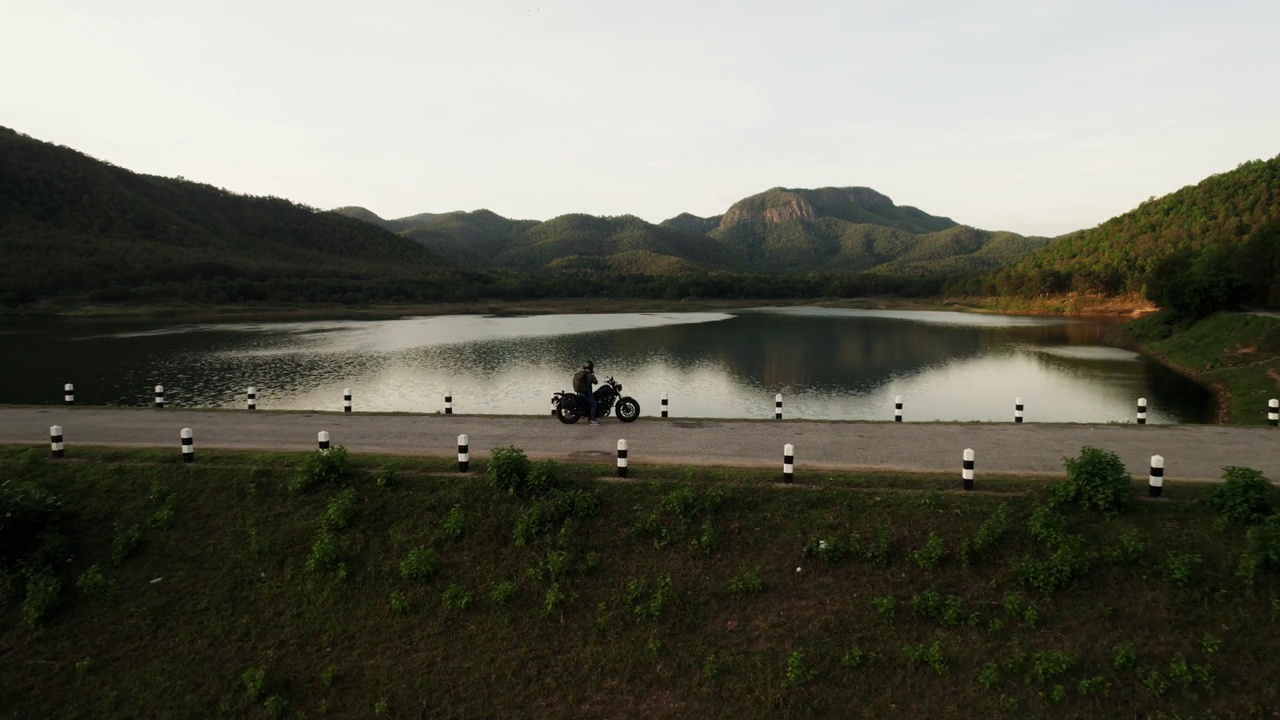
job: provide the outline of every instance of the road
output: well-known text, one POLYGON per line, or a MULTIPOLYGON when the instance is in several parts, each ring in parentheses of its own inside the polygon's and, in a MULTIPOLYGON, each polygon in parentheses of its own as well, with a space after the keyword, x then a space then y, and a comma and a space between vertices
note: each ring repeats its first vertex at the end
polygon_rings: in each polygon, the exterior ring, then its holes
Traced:
POLYGON ((514 445, 534 459, 611 462, 619 439, 627 439, 631 467, 653 464, 777 467, 781 470, 784 444, 794 444, 797 474, 816 469, 891 470, 959 473, 964 448, 975 450, 977 473, 1062 475, 1064 457, 1077 455, 1086 444, 1116 453, 1135 477, 1146 477, 1152 454, 1164 456, 1166 480, 1218 480, 1227 464, 1251 467, 1274 479, 1280 477, 1280 429, 1270 427, 1143 425, 842 422, 790 420, 642 419, 628 425, 607 417, 600 426, 564 425, 551 417, 535 417, 248 411, 44 406, 32 407, 0 406, 0 443, 48 446, 50 425, 61 425, 69 456, 77 446, 172 447, 178 455, 180 429, 193 428, 197 458, 201 448, 250 449, 297 451, 316 448, 318 431, 329 431, 333 446, 344 446, 353 453, 454 457, 459 434, 468 434, 472 457, 485 457, 493 448, 514 445))

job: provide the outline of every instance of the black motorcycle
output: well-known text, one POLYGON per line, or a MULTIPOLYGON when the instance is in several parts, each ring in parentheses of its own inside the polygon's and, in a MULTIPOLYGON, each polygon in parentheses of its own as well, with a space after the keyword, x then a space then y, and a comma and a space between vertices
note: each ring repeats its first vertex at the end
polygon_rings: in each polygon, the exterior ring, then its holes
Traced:
MULTIPOLYGON (((640 411, 639 403, 633 398, 621 395, 622 384, 609 376, 593 393, 597 403, 597 418, 607 417, 611 411, 616 409, 617 417, 624 422, 631 422, 638 418, 640 411)), ((586 402, 578 393, 570 391, 556 391, 551 398, 552 412, 562 423, 570 424, 576 423, 580 418, 589 415, 589 408, 586 402)))

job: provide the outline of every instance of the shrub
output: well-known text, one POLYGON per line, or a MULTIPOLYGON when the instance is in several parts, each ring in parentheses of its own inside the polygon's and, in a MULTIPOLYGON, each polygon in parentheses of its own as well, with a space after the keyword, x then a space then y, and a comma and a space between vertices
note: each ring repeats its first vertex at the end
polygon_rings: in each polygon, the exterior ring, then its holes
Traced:
POLYGON ((1246 533, 1245 544, 1238 571, 1239 576, 1251 585, 1260 569, 1280 570, 1280 515, 1271 515, 1262 523, 1251 528, 1246 533))
POLYGON ((1135 668, 1137 665, 1138 656, 1135 648, 1132 643, 1124 643, 1116 645, 1112 648, 1113 656, 1113 668, 1117 671, 1122 671, 1135 668))
POLYGON ((1223 483, 1212 488, 1208 493, 1207 502, 1225 518, 1231 522, 1241 524, 1251 524, 1273 513, 1271 501, 1274 490, 1270 481, 1259 471, 1245 467, 1229 466, 1224 469, 1223 483))
POLYGON ((1127 509, 1132 503, 1132 480, 1127 470, 1116 454, 1085 445, 1078 458, 1063 458, 1066 469, 1066 481, 1056 486, 1054 492, 1058 499, 1081 507, 1110 513, 1127 509))
POLYGON ((270 717, 281 717, 287 709, 287 703, 284 698, 278 695, 271 695, 264 703, 264 713, 270 717))
POLYGON ((246 696, 251 702, 255 702, 260 699, 266 690, 266 672, 264 668, 258 667, 248 669, 241 674, 241 682, 245 690, 246 696))
POLYGON ((916 615, 942 626, 959 627, 975 627, 979 621, 979 614, 975 612, 970 612, 965 609, 962 600, 958 596, 950 595, 944 597, 933 591, 927 591, 912 597, 911 606, 916 615))
POLYGON ((940 640, 935 640, 932 644, 927 646, 922 643, 917 645, 909 645, 904 647, 904 656, 910 663, 926 665, 932 668, 940 675, 947 673, 947 664, 941 649, 940 640))
POLYGON ((338 571, 344 568, 342 547, 337 538, 328 531, 321 531, 313 544, 307 563, 308 569, 315 571, 338 571))
POLYGON ((54 495, 39 487, 6 480, 0 483, 0 563, 7 563, 21 559, 32 550, 39 546, 41 533, 55 525, 62 505, 54 495))
POLYGON ((788 684, 794 686, 804 684, 810 681, 816 677, 816 671, 807 665, 804 653, 800 650, 796 650, 790 654, 787 660, 785 672, 788 684))
POLYGON ((472 593, 459 585, 455 584, 451 584, 442 594, 442 604, 446 609, 456 611, 462 611, 469 607, 472 601, 472 593))
POLYGON ((171 507, 166 506, 158 509, 152 514, 148 520, 148 526, 158 529, 166 529, 172 526, 175 514, 171 507))
POLYGON ((415 582, 425 582, 434 576, 438 570, 438 558, 434 551, 424 546, 412 549, 409 554, 400 564, 400 574, 403 579, 415 582))
POLYGON ((307 455, 299 465, 294 477, 289 484, 290 489, 297 492, 304 492, 323 484, 339 484, 348 480, 352 474, 352 465, 347 450, 341 445, 325 451, 319 451, 307 455))
POLYGON ((116 566, 120 565, 138 548, 142 541, 142 532, 140 526, 136 524, 122 530, 117 525, 112 543, 110 555, 112 564, 116 566))
POLYGON ((967 539, 962 542, 959 553, 961 565, 967 567, 982 556, 1001 539, 1008 533, 1010 523, 1006 504, 1001 504, 993 513, 979 528, 973 539, 967 539))
POLYGON ((1074 663, 1074 658, 1060 651, 1036 652, 1032 657, 1033 668, 1037 680, 1042 683, 1066 673, 1074 663))
POLYGON ((1014 573, 1022 583, 1047 595, 1068 586, 1091 569, 1096 554, 1089 549, 1083 537, 1076 535, 1068 535, 1063 537, 1059 546, 1048 558, 1042 559, 1027 554, 1014 565, 1014 573))
POLYGON ((410 609, 407 597, 402 592, 396 591, 391 593, 390 600, 390 605, 394 613, 401 614, 406 612, 410 609))
POLYGON ((834 538, 828 539, 821 539, 817 537, 811 537, 802 548, 803 555, 807 557, 815 557, 829 563, 837 563, 848 557, 854 551, 847 545, 834 538))
POLYGON ((658 619, 667 605, 674 597, 674 592, 670 575, 664 575, 656 579, 651 585, 642 580, 636 579, 629 579, 625 587, 622 598, 622 604, 630 607, 637 617, 643 620, 654 621, 658 619))
POLYGON ((865 666, 873 665, 878 660, 878 654, 873 651, 867 650, 855 643, 841 658, 841 665, 846 668, 855 669, 865 666))
POLYGON ((490 600, 496 605, 505 605, 512 601, 517 593, 517 587, 515 583, 510 581, 504 581, 493 585, 489 594, 490 600))
POLYGON ((486 472, 489 481, 494 487, 512 494, 520 494, 526 486, 531 468, 531 463, 523 451, 513 446, 495 448, 492 452, 486 472))
POLYGON ((42 624, 46 616, 59 602, 62 586, 51 567, 45 566, 38 566, 27 571, 26 591, 22 607, 24 619, 28 626, 34 628, 42 624))
POLYGON ((325 530, 338 530, 346 528, 351 522, 358 510, 358 500, 354 489, 347 488, 334 497, 329 504, 321 525, 325 530))
POLYGON ((870 601, 871 605, 885 620, 891 622, 896 614, 897 601, 895 597, 890 595, 872 597, 870 601))
POLYGON ((921 549, 911 552, 910 556, 912 561, 922 569, 929 570, 937 568, 943 561, 948 553, 941 538, 934 533, 930 534, 925 544, 921 549))
POLYGON ((95 564, 80 575, 76 584, 83 594, 90 597, 104 597, 110 594, 115 585, 103 575, 98 565, 95 564))
POLYGON ((460 539, 465 533, 465 517, 460 506, 454 505, 446 515, 442 523, 441 531, 446 538, 453 539, 460 539))
POLYGON ((753 568, 745 568, 741 569, 738 575, 731 579, 729 586, 730 591, 734 594, 741 596, 749 594, 757 594, 763 592, 764 586, 759 567, 753 568))
POLYGON ((723 494, 716 490, 704 490, 697 492, 691 488, 684 487, 674 490, 666 495, 663 501, 663 509, 682 519, 687 523, 693 523, 699 519, 713 514, 719 508, 723 501, 723 494))
POLYGON ((1120 536, 1116 545, 1106 550, 1104 556, 1106 561, 1114 564, 1129 565, 1135 564, 1145 550, 1145 545, 1141 540, 1137 530, 1130 529, 1120 536))
POLYGON ((562 527, 565 521, 570 518, 586 519, 599 513, 600 505, 599 500, 594 494, 581 490, 554 491, 545 497, 534 501, 517 520, 514 532, 516 546, 528 546, 557 527, 562 527))
POLYGON ((1189 585, 1195 570, 1202 562, 1201 556, 1197 554, 1168 551, 1166 557, 1165 571, 1179 588, 1189 585))

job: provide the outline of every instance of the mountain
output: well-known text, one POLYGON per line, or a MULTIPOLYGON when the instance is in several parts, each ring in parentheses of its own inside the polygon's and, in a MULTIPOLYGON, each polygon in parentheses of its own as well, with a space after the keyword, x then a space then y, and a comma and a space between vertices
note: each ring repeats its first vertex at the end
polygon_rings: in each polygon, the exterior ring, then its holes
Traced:
POLYGON ((380 299, 421 299, 440 294, 447 263, 420 244, 368 223, 275 198, 242 196, 199 183, 134 173, 67 148, 36 140, 6 127, 0 132, 0 304, 21 305, 53 298, 99 301, 148 301, 178 299, 213 302, 267 300, 275 302, 380 299))
POLYGON ((1195 263, 1219 265, 1225 283, 1248 274, 1254 283, 1270 286, 1273 281, 1271 240, 1280 224, 1280 155, 1270 160, 1251 161, 1159 198, 1151 198, 1135 209, 1096 226, 1055 238, 1048 246, 991 276, 986 291, 1004 294, 1031 295, 1071 291, 1110 294, 1131 293, 1150 294, 1156 282, 1195 263))
MULTIPOLYGON (((568 269, 606 273, 657 275, 684 272, 729 271, 746 273, 877 272, 909 275, 968 273, 990 270, 1043 246, 1048 240, 974 229, 912 207, 895 205, 891 199, 867 187, 808 189, 775 188, 734 203, 725 214, 708 218, 684 213, 655 225, 632 216, 604 217, 573 213, 544 222, 508 220, 488 211, 441 214, 401 233, 463 267, 531 272, 568 269)), ((373 214, 361 208, 342 208, 343 214, 365 218, 373 214)))
POLYGON ((661 226, 693 234, 704 235, 719 227, 723 214, 707 218, 701 217, 687 213, 681 213, 675 217, 661 222, 661 226))
POLYGON ((359 206, 347 206, 333 209, 333 213, 373 223, 393 232, 399 232, 413 228, 435 217, 436 213, 422 213, 408 217, 390 220, 384 219, 367 209, 359 206))

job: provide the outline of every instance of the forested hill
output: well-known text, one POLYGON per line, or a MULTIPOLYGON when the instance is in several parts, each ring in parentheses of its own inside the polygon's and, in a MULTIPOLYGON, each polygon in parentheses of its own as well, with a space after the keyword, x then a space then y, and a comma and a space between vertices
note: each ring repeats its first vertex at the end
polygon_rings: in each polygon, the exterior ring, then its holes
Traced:
POLYGON ((487 210, 438 214, 407 228, 411 219, 385 221, 363 208, 347 207, 337 212, 395 229, 463 267, 531 272, 571 269, 615 274, 666 275, 674 273, 727 271, 758 274, 871 271, 902 276, 934 276, 991 270, 1043 246, 1048 240, 974 229, 908 206, 897 206, 889 198, 867 187, 807 189, 776 188, 735 203, 724 215, 706 218, 684 213, 656 225, 630 215, 611 217, 571 214, 543 221, 509 220, 487 210))
POLYGON ((1172 278, 1180 278, 1177 284, 1213 295, 1194 300, 1205 303, 1202 311, 1244 303, 1274 304, 1280 297, 1276 274, 1280 266, 1280 253, 1275 252, 1280 229, 1280 156, 1272 159, 1251 161, 1162 197, 1149 200, 1133 210, 1097 226, 1057 238, 1049 246, 990 277, 985 291, 1008 295, 1039 295, 1071 291, 1109 294, 1144 293, 1164 305, 1183 301, 1165 293, 1172 278))
POLYGON ((21 305, 52 298, 96 302, 189 300, 198 302, 409 301, 448 299, 450 283, 439 282, 448 265, 422 245, 371 224, 271 197, 243 196, 198 183, 139 174, 5 128, 0 131, 0 304, 21 305))

